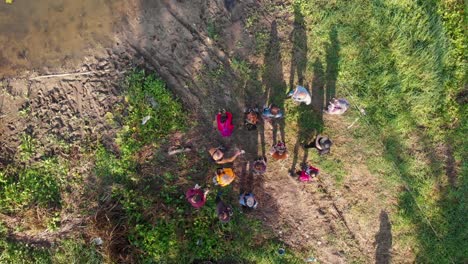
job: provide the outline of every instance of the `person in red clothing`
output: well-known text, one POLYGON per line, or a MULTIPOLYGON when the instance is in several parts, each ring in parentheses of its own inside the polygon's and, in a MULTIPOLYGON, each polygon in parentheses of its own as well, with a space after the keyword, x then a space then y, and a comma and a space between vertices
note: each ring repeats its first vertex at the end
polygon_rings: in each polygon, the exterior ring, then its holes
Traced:
POLYGON ((298 180, 302 182, 317 181, 318 179, 319 169, 314 167, 307 164, 305 164, 302 170, 297 172, 298 178, 298 180))
POLYGON ((205 191, 201 190, 200 186, 198 184, 193 188, 189 189, 186 193, 186 198, 191 205, 196 208, 201 208, 206 202, 206 197, 209 191, 207 190, 205 191))
POLYGON ((226 110, 222 109, 223 110, 219 111, 216 117, 217 121, 217 125, 218 129, 223 137, 227 137, 231 136, 234 129, 234 125, 232 123, 232 115, 230 112, 226 112, 226 110))

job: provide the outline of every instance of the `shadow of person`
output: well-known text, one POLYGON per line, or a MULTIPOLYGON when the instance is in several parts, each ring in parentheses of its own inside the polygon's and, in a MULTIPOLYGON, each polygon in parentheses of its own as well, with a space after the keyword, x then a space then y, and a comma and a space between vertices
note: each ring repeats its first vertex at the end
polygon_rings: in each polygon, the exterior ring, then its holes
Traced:
POLYGON ((313 64, 313 68, 312 91, 312 106, 315 110, 321 114, 322 114, 327 102, 326 101, 324 90, 324 79, 325 75, 323 65, 320 60, 316 58, 313 64))
POLYGON ((338 35, 337 31, 334 26, 329 33, 329 42, 326 47, 326 59, 325 82, 325 87, 326 91, 325 96, 325 104, 327 104, 331 99, 335 97, 336 93, 336 83, 338 75, 339 69, 339 59, 340 45, 338 39, 338 35))
POLYGON ((304 75, 307 65, 307 38, 306 27, 303 14, 302 14, 298 5, 294 5, 294 26, 290 39, 292 41, 293 45, 291 53, 291 64, 290 73, 289 88, 293 89, 295 85, 295 75, 297 72, 297 83, 302 86, 304 81, 304 75))
POLYGON ((391 257, 392 239, 391 224, 389 218, 388 213, 382 210, 380 214, 380 227, 379 231, 375 237, 375 241, 374 245, 376 245, 375 262, 377 264, 386 264, 390 263, 391 257))
MULTIPOLYGON (((300 105, 295 109, 291 111, 297 111, 298 117, 297 124, 298 128, 297 132, 296 141, 293 151, 293 158, 290 170, 291 173, 294 173, 298 162, 301 150, 301 146, 311 141, 314 135, 322 132, 323 128, 322 114, 310 107, 306 105, 300 105)), ((308 156, 308 150, 304 148, 303 152, 303 156, 301 166, 307 162, 308 156)))
MULTIPOLYGON (((277 25, 276 21, 272 21, 271 27, 269 43, 266 49, 264 60, 265 69, 262 76, 263 84, 265 88, 264 97, 266 101, 266 105, 274 104, 284 111, 284 102, 286 98, 287 87, 283 75, 283 67, 282 63, 280 41, 278 37, 277 25)), ((276 138, 278 131, 281 133, 281 138, 284 142, 285 134, 285 125, 284 120, 272 120, 273 134, 273 140, 275 144, 277 140, 276 138)))

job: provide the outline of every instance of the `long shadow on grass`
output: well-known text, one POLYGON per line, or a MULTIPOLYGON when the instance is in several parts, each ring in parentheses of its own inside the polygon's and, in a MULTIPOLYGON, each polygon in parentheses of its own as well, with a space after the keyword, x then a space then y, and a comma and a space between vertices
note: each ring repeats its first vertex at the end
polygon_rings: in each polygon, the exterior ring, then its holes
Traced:
MULTIPOLYGON (((284 103, 286 96, 287 88, 286 83, 283 77, 283 67, 282 63, 280 41, 278 37, 277 22, 273 21, 271 25, 269 44, 267 46, 264 58, 264 66, 265 68, 262 76, 263 84, 265 88, 265 92, 264 96, 267 105, 274 104, 284 110, 284 103)), ((285 123, 283 118, 272 121, 273 131, 273 144, 277 143, 277 134, 280 133, 280 138, 283 142, 285 139, 285 123)))
POLYGON ((338 34, 336 28, 337 27, 333 27, 329 34, 329 41, 331 41, 327 44, 326 51, 326 67, 325 78, 326 82, 325 85, 326 91, 325 96, 325 100, 324 104, 327 104, 336 94, 336 83, 338 75, 339 69, 338 64, 339 66, 339 60, 340 44, 338 38, 338 34))
POLYGON ((387 211, 382 210, 380 214, 380 227, 378 232, 375 237, 376 252, 375 254, 376 264, 386 264, 390 263, 391 259, 392 238, 391 225, 387 211))
POLYGON ((307 54, 308 50, 307 43, 307 32, 304 17, 302 14, 298 5, 294 5, 294 20, 293 29, 291 35, 291 40, 293 44, 291 55, 290 75, 289 84, 290 89, 294 88, 296 84, 294 79, 297 73, 297 84, 304 85, 304 75, 306 70, 307 64, 307 54))
MULTIPOLYGON (((326 65, 325 73, 321 61, 317 58, 312 65, 313 69, 312 90, 312 107, 301 104, 296 108, 292 110, 290 114, 294 115, 298 115, 297 121, 298 129, 295 145, 293 151, 293 159, 290 170, 291 174, 293 174, 299 161, 299 152, 302 145, 313 139, 313 137, 323 131, 323 110, 328 101, 335 96, 336 90, 336 84, 338 73, 339 52, 340 46, 337 35, 337 30, 333 27, 329 34, 330 40, 326 47, 326 65)), ((308 157, 308 151, 304 149, 301 165, 306 164, 308 157)), ((295 17, 302 17, 299 9, 295 10, 295 17)), ((307 61, 307 56, 302 59, 307 61)), ((303 86, 308 89, 307 85, 303 86)), ((296 19, 300 21, 303 19, 296 19)))

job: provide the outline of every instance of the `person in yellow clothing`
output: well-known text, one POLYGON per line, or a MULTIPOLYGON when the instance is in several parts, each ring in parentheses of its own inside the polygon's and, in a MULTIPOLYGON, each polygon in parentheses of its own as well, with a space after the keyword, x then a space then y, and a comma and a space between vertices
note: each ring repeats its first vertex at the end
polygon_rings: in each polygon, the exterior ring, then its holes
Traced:
POLYGON ((236 177, 232 168, 218 168, 216 172, 216 175, 213 179, 213 181, 216 185, 220 185, 222 187, 224 187, 228 185, 233 182, 236 177))

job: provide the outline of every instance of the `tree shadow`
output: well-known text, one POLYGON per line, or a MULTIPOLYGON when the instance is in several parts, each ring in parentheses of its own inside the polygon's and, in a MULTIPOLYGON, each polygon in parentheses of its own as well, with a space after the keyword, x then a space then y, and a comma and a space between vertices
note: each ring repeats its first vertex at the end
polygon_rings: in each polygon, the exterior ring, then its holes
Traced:
POLYGON ((437 180, 438 175, 443 175, 443 170, 441 165, 442 161, 431 158, 433 154, 433 150, 426 138, 426 136, 421 134, 417 136, 419 144, 422 144, 422 154, 426 156, 431 174, 425 175, 422 179, 418 172, 416 174, 412 168, 414 161, 411 160, 412 150, 400 142, 399 138, 396 134, 387 136, 384 140, 385 150, 385 156, 390 162, 394 163, 405 185, 404 191, 399 194, 398 205, 403 216, 408 219, 415 225, 417 237, 420 244, 421 250, 416 257, 416 262, 421 263, 433 262, 436 263, 463 262, 464 259, 463 252, 464 245, 467 238, 466 232, 460 232, 460 230, 468 230, 464 205, 466 201, 466 192, 468 184, 467 177, 462 177, 458 187, 450 186, 450 188, 446 187, 438 186, 440 194, 435 207, 443 218, 434 217, 429 215, 423 211, 417 201, 422 196, 426 194, 421 193, 428 181, 437 180), (438 221, 441 221, 448 224, 442 224, 438 221))
POLYGON ((376 264, 386 264, 390 263, 391 259, 392 238, 391 225, 387 211, 382 210, 380 214, 380 226, 379 231, 376 235, 374 245, 376 245, 376 252, 375 254, 376 264))

